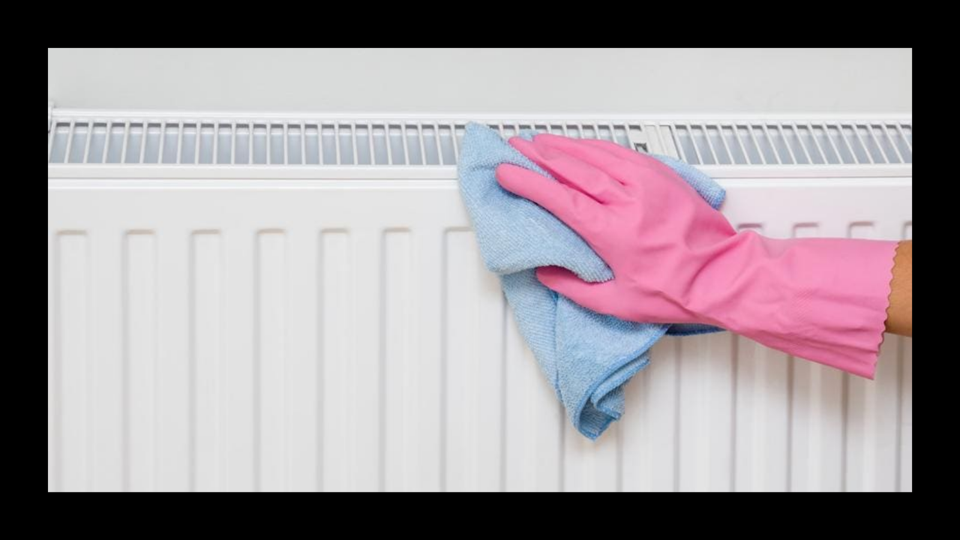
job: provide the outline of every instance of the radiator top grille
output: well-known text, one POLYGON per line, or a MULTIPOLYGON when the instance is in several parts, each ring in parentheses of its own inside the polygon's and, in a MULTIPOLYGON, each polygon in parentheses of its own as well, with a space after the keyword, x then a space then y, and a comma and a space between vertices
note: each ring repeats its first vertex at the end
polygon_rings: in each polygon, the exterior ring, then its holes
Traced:
MULTIPOLYGON (((106 117, 89 114, 60 114, 54 109, 48 129, 48 164, 196 166, 249 165, 290 167, 317 166, 447 166, 456 165, 467 119, 424 121, 406 119, 350 120, 243 118, 130 117, 106 117)), ((912 164, 912 121, 908 119, 738 120, 670 120, 572 121, 560 120, 482 121, 508 138, 524 129, 582 138, 604 139, 641 151, 668 155, 696 165, 898 165, 912 164)))

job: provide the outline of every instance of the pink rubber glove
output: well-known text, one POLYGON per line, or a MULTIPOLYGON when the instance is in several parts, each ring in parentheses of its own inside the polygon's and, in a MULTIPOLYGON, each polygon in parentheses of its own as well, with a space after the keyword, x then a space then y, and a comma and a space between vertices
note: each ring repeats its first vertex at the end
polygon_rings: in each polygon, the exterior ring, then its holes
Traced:
POLYGON ((669 167, 652 158, 605 141, 571 139, 542 133, 530 141, 512 137, 510 144, 556 178, 557 182, 521 167, 505 164, 496 169, 498 181, 504 189, 538 203, 580 234, 613 271, 615 279, 602 283, 586 283, 564 268, 541 267, 536 274, 544 285, 589 309, 631 321, 661 323, 703 323, 720 326, 781 351, 838 368, 863 377, 873 378, 885 321, 896 242, 848 239, 771 239, 749 231, 737 233, 723 215, 711 207, 669 167))

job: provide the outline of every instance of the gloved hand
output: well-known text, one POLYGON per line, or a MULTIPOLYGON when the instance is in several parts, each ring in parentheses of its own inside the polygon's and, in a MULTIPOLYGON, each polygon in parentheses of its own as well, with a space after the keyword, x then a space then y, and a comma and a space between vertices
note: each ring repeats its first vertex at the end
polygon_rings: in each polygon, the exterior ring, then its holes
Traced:
POLYGON ((536 274, 544 285, 589 309, 630 321, 664 323, 702 323, 720 326, 787 353, 872 378, 884 327, 896 242, 847 239, 771 239, 749 231, 739 233, 672 170, 655 159, 606 141, 572 139, 542 133, 530 141, 512 137, 510 144, 556 178, 557 182, 527 169, 505 164, 496 169, 501 187, 541 205, 576 231, 612 269, 615 279, 601 283, 586 283, 567 270, 556 267, 541 267, 536 274))

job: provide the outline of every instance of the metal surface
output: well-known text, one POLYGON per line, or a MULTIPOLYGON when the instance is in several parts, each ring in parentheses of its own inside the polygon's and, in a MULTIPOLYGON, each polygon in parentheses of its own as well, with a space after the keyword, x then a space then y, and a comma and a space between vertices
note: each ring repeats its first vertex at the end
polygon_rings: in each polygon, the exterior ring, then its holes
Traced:
MULTIPOLYGON (((456 135, 463 124, 431 118, 378 121, 252 118, 254 139, 243 139, 239 117, 192 120, 211 127, 208 143, 185 135, 190 118, 158 118, 155 143, 136 135, 137 113, 61 113, 53 109, 63 152, 77 162, 48 165, 48 490, 263 490, 738 490, 912 490, 912 340, 886 337, 876 382, 864 381, 772 350, 729 334, 665 340, 654 348, 652 365, 629 384, 626 417, 594 444, 573 431, 514 325, 494 275, 485 270, 455 184, 456 135), (80 127, 100 118, 111 147, 80 137, 80 127), (236 165, 261 150, 275 165, 236 165), (117 155, 118 163, 81 162, 92 155, 117 155), (152 155, 170 156, 171 164, 139 163, 152 155), (205 154, 234 164, 197 164, 205 154), (326 165, 301 165, 311 154, 326 165)), ((857 155, 854 129, 841 138, 843 121, 747 118, 728 121, 538 120, 494 123, 506 136, 527 125, 585 136, 623 133, 618 140, 663 152, 665 141, 689 141, 728 129, 725 137, 689 149, 721 164, 703 166, 729 190, 724 212, 735 225, 773 236, 858 236, 899 239, 912 236, 911 167, 893 151, 851 163, 817 163, 817 155, 857 155), (794 133, 800 142, 809 123, 836 134, 771 153, 794 133), (724 165, 724 156, 753 154, 745 165, 724 165)), ((910 156, 909 117, 880 123, 907 143, 899 155, 910 156)))

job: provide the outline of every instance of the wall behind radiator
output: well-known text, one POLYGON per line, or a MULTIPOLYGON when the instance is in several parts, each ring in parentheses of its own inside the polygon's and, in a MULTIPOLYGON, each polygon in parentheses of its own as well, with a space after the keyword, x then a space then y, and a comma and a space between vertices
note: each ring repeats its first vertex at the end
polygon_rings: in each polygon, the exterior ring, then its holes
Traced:
POLYGON ((48 98, 58 106, 73 108, 386 112, 596 113, 723 112, 912 112, 912 49, 494 49, 48 49, 48 98))

